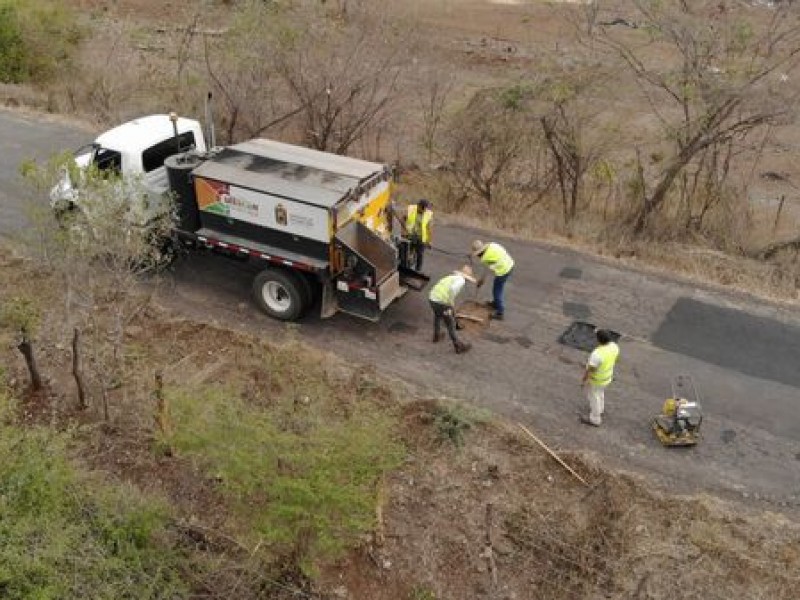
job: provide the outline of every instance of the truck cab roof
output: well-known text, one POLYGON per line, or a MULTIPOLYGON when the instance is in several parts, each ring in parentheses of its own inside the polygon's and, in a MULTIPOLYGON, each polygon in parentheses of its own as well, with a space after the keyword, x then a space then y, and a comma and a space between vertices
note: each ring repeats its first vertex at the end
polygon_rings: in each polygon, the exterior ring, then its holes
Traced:
MULTIPOLYGON (((94 143, 104 148, 131 154, 140 154, 157 143, 174 136, 173 126, 168 114, 158 114, 138 118, 115 127, 99 135, 94 143)), ((178 132, 195 131, 201 133, 199 123, 195 120, 179 117, 177 121, 178 132)), ((195 135, 197 151, 205 151, 205 145, 202 135, 195 135)))

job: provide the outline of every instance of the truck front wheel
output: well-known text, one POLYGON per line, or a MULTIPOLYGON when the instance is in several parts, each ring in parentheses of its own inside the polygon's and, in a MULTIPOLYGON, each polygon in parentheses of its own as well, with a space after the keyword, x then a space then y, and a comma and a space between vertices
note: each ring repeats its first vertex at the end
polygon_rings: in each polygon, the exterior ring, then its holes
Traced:
POLYGON ((286 321, 294 321, 302 315, 306 304, 304 291, 299 280, 293 273, 276 269, 266 269, 256 276, 253 283, 253 292, 255 300, 261 310, 275 318, 286 321))

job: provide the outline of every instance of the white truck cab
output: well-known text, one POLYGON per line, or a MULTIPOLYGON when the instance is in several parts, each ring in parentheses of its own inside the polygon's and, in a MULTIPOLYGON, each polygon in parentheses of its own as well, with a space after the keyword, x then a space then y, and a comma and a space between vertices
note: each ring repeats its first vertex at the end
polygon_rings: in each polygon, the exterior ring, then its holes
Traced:
MULTIPOLYGON (((75 161, 80 170, 93 165, 102 171, 114 171, 125 178, 140 177, 146 189, 154 193, 162 193, 169 190, 164 162, 168 156, 192 150, 206 152, 206 144, 201 125, 198 121, 179 117, 173 121, 170 115, 159 114, 138 118, 120 125, 101 134, 92 143, 82 147, 75 152, 75 161)), ((79 199, 75 184, 65 169, 60 181, 50 192, 51 206, 58 211, 70 208, 79 199)))

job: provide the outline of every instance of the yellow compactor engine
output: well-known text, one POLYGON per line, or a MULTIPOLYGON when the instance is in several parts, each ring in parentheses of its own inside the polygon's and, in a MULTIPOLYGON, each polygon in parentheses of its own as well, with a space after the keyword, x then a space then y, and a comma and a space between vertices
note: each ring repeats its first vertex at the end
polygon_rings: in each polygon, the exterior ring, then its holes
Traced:
POLYGON ((693 380, 688 375, 679 375, 672 382, 672 396, 664 402, 661 413, 652 419, 651 425, 658 439, 666 446, 694 446, 700 439, 700 428, 703 418, 702 411, 697 392, 693 380))

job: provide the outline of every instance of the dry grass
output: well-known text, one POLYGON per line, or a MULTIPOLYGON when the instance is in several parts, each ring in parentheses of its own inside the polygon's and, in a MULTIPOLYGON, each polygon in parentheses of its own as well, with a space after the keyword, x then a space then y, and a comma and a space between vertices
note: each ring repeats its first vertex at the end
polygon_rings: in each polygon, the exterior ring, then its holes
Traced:
POLYGON ((461 445, 442 444, 437 419, 441 407, 421 401, 405 407, 406 439, 413 459, 389 478, 384 543, 374 545, 367 555, 356 555, 344 566, 329 568, 327 580, 342 582, 354 597, 387 600, 412 596, 422 591, 437 599, 533 597, 549 600, 590 599, 603 597, 666 600, 676 598, 706 599, 771 597, 789 600, 797 589, 800 531, 795 524, 775 515, 741 518, 734 508, 705 497, 686 498, 653 493, 641 481, 605 470, 594 459, 562 453, 562 457, 592 485, 586 489, 543 452, 501 422, 475 421, 463 431, 461 445), (486 551, 487 507, 492 504, 491 537, 496 579, 492 574, 486 551), (374 562, 392 564, 389 570, 375 569, 374 562))
MULTIPOLYGON (((660 275, 677 276, 702 285, 716 285, 777 301, 794 301, 800 299, 800 261, 794 252, 785 253, 771 261, 756 260, 735 252, 728 253, 714 248, 708 240, 699 239, 678 241, 672 240, 634 239, 614 224, 614 214, 584 214, 566 230, 559 206, 548 200, 519 211, 519 203, 512 194, 500 197, 492 210, 480 202, 460 202, 447 175, 435 174, 431 176, 417 172, 410 172, 403 177, 399 191, 401 199, 424 197, 437 199, 437 208, 444 213, 440 218, 445 222, 486 229, 500 235, 541 242, 621 261, 626 266, 660 275)), ((765 230, 755 225, 749 234, 764 241, 769 238, 761 233, 765 230)), ((748 221, 740 221, 736 225, 740 238, 748 234, 745 228, 748 221)), ((786 233, 792 230, 786 225, 786 233)))

